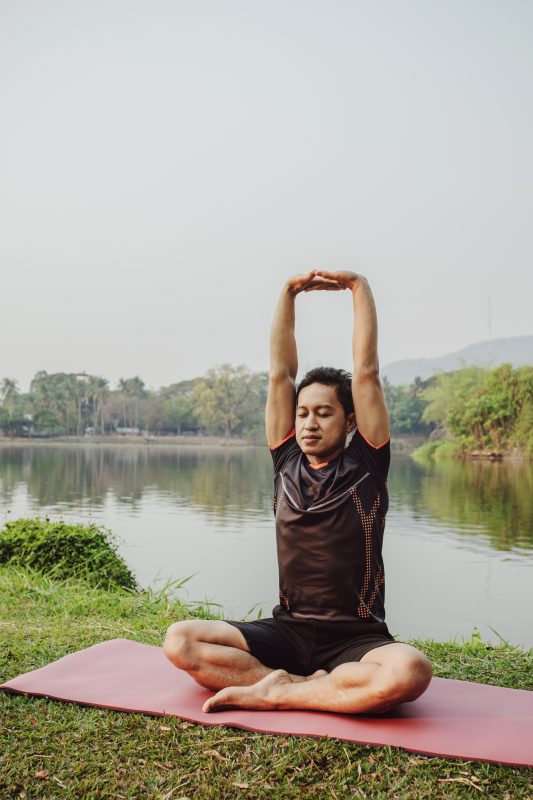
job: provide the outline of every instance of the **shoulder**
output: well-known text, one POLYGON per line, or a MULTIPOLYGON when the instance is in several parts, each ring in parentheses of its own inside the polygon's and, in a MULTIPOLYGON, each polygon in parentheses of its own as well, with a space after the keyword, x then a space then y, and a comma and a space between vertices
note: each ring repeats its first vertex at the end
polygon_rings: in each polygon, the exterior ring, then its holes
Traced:
POLYGON ((345 457, 354 459, 363 463, 368 472, 384 481, 387 479, 390 463, 390 437, 385 441, 379 445, 375 445, 369 442, 361 433, 357 427, 345 451, 345 457))
POLYGON ((280 471, 282 467, 292 459, 299 456, 302 452, 296 441, 295 429, 294 429, 279 442, 274 444, 269 443, 269 449, 273 460, 274 470, 276 474, 280 471))

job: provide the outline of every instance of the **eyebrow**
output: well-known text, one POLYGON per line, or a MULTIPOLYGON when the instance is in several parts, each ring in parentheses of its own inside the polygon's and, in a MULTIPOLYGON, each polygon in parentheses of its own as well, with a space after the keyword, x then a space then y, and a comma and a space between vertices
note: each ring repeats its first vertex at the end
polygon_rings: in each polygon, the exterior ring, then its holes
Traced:
MULTIPOLYGON (((334 409, 334 406, 331 405, 326 403, 322 403, 315 407, 317 408, 321 408, 334 409)), ((298 404, 297 409, 305 409, 309 406, 303 405, 299 405, 298 404)))

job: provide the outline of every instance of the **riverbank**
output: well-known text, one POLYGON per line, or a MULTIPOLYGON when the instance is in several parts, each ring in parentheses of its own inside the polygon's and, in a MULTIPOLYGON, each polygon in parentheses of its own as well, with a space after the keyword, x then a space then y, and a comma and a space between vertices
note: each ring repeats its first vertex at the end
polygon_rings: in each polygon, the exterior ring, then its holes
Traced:
POLYGON ((83 445, 114 445, 157 446, 219 446, 232 447, 255 446, 255 443, 239 437, 203 436, 165 436, 141 435, 137 436, 125 435, 111 435, 99 436, 93 435, 91 436, 66 436, 41 438, 37 437, 17 437, 11 438, 0 435, 0 446, 41 446, 62 444, 83 445))
MULTIPOLYGON (((419 756, 398 749, 360 746, 328 740, 272 736, 226 728, 206 728, 176 718, 129 714, 1 692, 2 716, 1 732, 4 761, 0 776, 0 796, 14 798, 150 798, 220 800, 224 798, 360 798, 470 798, 481 794, 502 800, 531 798, 531 770, 419 756)), ((59 581, 20 566, 0 566, 0 625, 5 646, 0 649, 0 681, 42 666, 66 654, 108 639, 123 637, 159 646, 169 624, 177 620, 205 615, 203 608, 194 609, 162 592, 99 589, 75 578, 59 581)), ((431 658, 435 675, 528 689, 532 688, 533 653, 505 646, 495 648, 474 637, 465 643, 412 642, 431 658)))
POLYGON ((452 439, 444 439, 446 440, 425 441, 411 451, 411 456, 416 460, 424 461, 431 460, 440 461, 453 459, 457 460, 480 461, 491 462, 504 461, 529 462, 533 459, 525 455, 519 448, 515 448, 505 451, 496 451, 488 449, 475 449, 469 452, 464 451, 459 442, 452 439))
MULTIPOLYGON (((261 437, 256 437, 252 440, 242 437, 198 436, 107 436, 79 436, 40 438, 11 438, 0 435, 0 447, 13 447, 30 446, 43 447, 61 444, 74 445, 114 446, 173 447, 227 447, 231 448, 254 447, 266 447, 266 441, 262 441, 261 437)), ((394 455, 408 455, 427 442, 426 437, 418 435, 404 435, 391 437, 391 449, 394 455)))

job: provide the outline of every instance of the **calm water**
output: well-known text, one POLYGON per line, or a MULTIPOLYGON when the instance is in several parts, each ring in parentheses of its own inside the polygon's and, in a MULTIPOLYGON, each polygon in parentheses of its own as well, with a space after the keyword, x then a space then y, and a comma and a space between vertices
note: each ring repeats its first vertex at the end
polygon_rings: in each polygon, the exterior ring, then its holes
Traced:
MULTIPOLYGON (((278 594, 272 509, 272 478, 270 454, 260 448, 208 448, 38 444, 0 447, 0 522, 22 516, 46 515, 73 521, 91 521, 109 527, 120 539, 120 550, 143 586, 161 587, 166 581, 195 575, 179 593, 186 600, 220 602, 229 616, 268 614, 278 594)), ((469 638, 476 626, 485 640, 498 641, 496 632, 509 641, 528 647, 533 647, 533 465, 478 463, 425 466, 394 456, 389 480, 390 502, 384 549, 387 580, 387 621, 392 632, 401 638, 421 637, 442 640, 469 638)))

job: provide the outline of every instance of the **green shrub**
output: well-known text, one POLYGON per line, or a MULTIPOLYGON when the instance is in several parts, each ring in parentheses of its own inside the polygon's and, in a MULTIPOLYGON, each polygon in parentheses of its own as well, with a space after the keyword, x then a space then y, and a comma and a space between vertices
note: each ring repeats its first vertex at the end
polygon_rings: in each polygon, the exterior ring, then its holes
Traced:
POLYGON ((437 443, 437 447, 434 452, 433 456, 436 460, 459 459, 463 457, 464 451, 462 444, 460 442, 453 440, 442 440, 437 443))
POLYGON ((454 440, 447 440, 438 440, 425 443, 416 449, 411 455, 416 461, 426 462, 433 459, 437 460, 453 458, 458 459, 462 458, 463 454, 463 449, 460 443, 454 440))
POLYGON ((516 446, 522 449, 524 456, 529 459, 533 459, 533 404, 529 403, 523 405, 518 416, 516 424, 510 438, 512 445, 516 446))
POLYGON ((106 529, 91 525, 69 524, 62 522, 53 522, 47 519, 21 519, 8 522, 0 533, 0 564, 10 563, 30 568, 61 580, 68 578, 81 578, 94 587, 109 589, 120 587, 132 590, 138 589, 134 576, 118 553, 110 532, 106 529))
POLYGON ((423 462, 433 458, 436 449, 438 445, 438 441, 428 441, 418 447, 411 453, 411 457, 415 460, 423 462))

